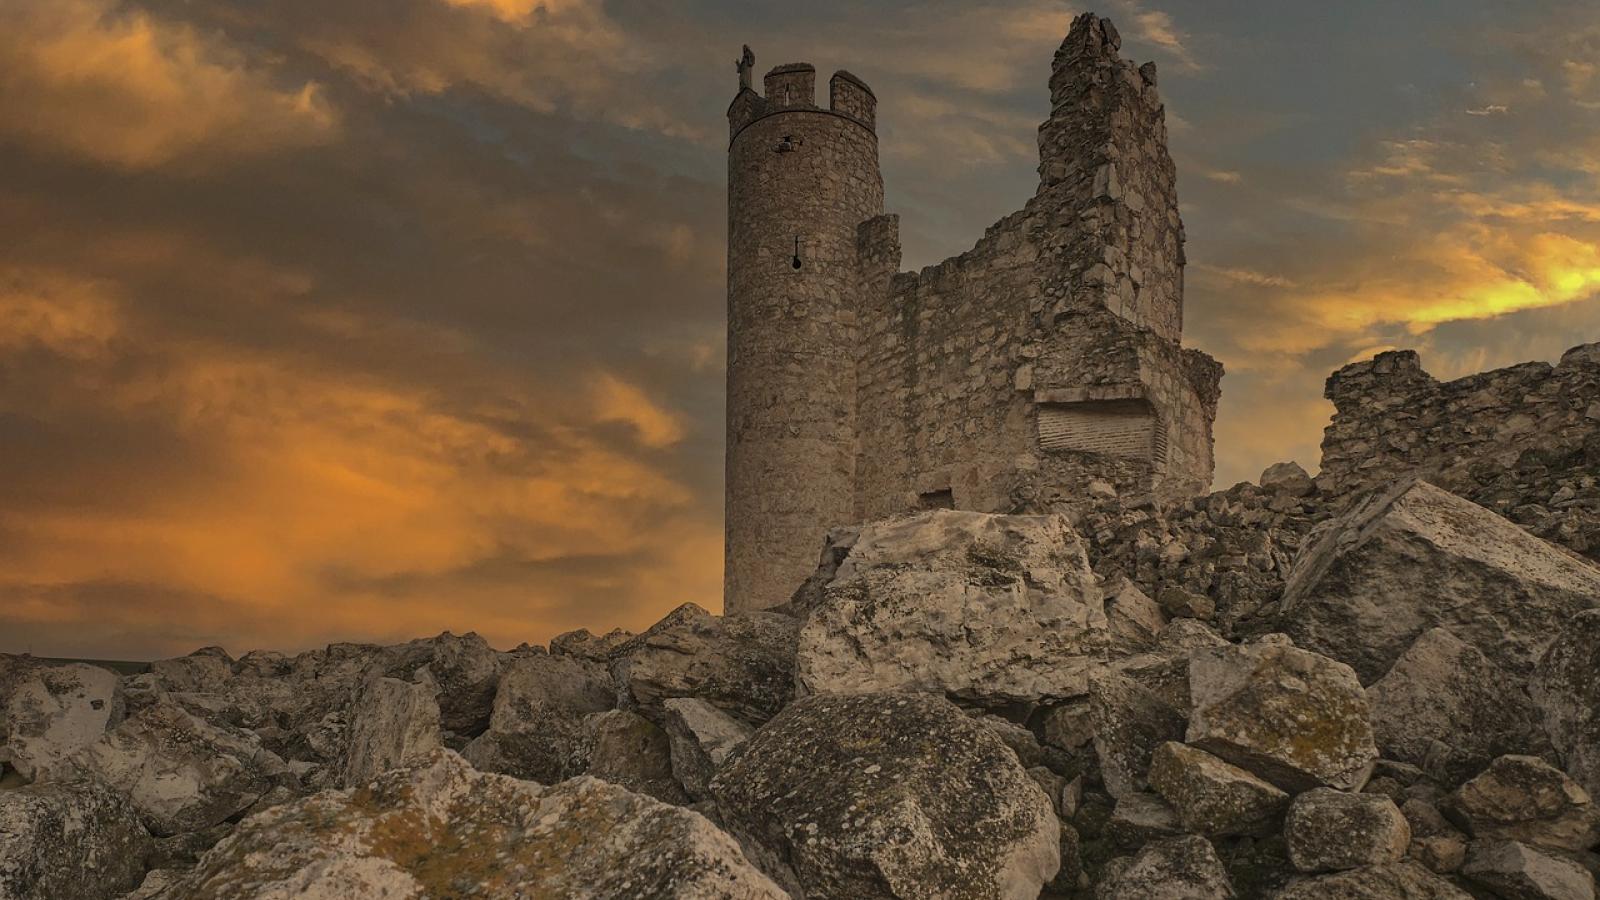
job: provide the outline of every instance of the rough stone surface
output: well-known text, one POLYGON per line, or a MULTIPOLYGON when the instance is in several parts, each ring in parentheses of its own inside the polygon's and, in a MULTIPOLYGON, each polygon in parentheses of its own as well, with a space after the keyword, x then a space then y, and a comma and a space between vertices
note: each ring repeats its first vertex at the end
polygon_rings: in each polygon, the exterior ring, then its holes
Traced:
POLYGON ((1013 898, 1033 900, 1058 871, 1060 831, 1049 800, 1000 740, 947 701, 925 694, 818 695, 798 701, 758 731, 730 757, 711 785, 721 819, 747 848, 758 848, 758 862, 796 895, 819 898, 1013 898))
POLYGON ((1460 872, 1472 883, 1486 888, 1505 900, 1595 900, 1595 883, 1593 875, 1577 863, 1528 845, 1513 841, 1475 841, 1470 848, 1468 859, 1460 872))
POLYGON ((442 745, 440 730, 440 711, 433 687, 428 684, 404 682, 393 678, 377 678, 370 680, 353 707, 347 752, 340 778, 342 786, 353 787, 366 783, 386 771, 428 756, 442 745))
POLYGON ((161 702, 130 717, 72 758, 72 768, 99 779, 129 798, 150 831, 158 836, 200 830, 222 822, 251 807, 276 785, 292 777, 283 761, 268 750, 249 732, 215 726, 171 703, 161 702))
POLYGON ((10 790, 0 789, 0 898, 15 900, 34 898, 53 900, 102 900, 135 888, 143 877, 145 855, 151 851, 151 839, 128 800, 120 794, 89 782, 59 784, 37 784, 10 790))
POLYGON ((1309 474, 1296 462, 1288 461, 1274 464, 1263 471, 1258 481, 1262 488, 1273 493, 1297 497, 1305 496, 1316 489, 1315 483, 1309 474))
POLYGON ((1377 745, 1386 758, 1422 766, 1446 783, 1456 783, 1474 773, 1502 754, 1534 751, 1548 746, 1527 693, 1518 687, 1515 679, 1473 647, 1442 627, 1424 632, 1367 693, 1377 745))
POLYGON ((1283 592, 1282 625, 1299 645, 1350 664, 1367 684, 1379 679, 1423 632, 1441 625, 1513 674, 1527 676, 1541 653, 1574 615, 1600 605, 1600 567, 1539 539, 1480 506, 1421 481, 1411 481, 1369 497, 1323 527, 1313 544, 1297 562, 1283 592))
POLYGON ((585 721, 590 743, 588 774, 651 796, 664 802, 679 804, 686 802, 687 797, 674 776, 670 753, 670 743, 666 733, 649 720, 628 710, 612 710, 587 717, 585 721))
POLYGON ((1352 794, 1326 788, 1319 788, 1296 796, 1285 820, 1284 832, 1291 861, 1302 872, 1340 870, 1397 862, 1403 858, 1410 844, 1411 833, 1409 824, 1391 798, 1374 794, 1352 794))
POLYGON ((1319 785, 1352 790, 1363 786, 1377 757, 1366 697, 1353 671, 1346 665, 1282 643, 1262 641, 1256 644, 1197 649, 1191 655, 1189 672, 1193 706, 1186 741, 1260 776, 1286 790, 1299 792, 1319 785))
POLYGON ((691 603, 682 605, 618 651, 611 668, 625 706, 636 708, 651 721, 662 721, 662 700, 693 695, 752 725, 766 721, 793 697, 795 645, 798 623, 791 617, 766 611, 718 617, 691 603))
POLYGON ((1076 533, 1060 516, 997 516, 978 513, 939 510, 867 524, 799 633, 797 683, 806 694, 909 689, 930 691, 991 704, 1067 698, 1085 693, 1089 671, 1103 658, 1107 627, 1100 594, 1076 533))
POLYGON ((460 636, 446 632, 436 637, 412 641, 392 649, 397 659, 388 664, 386 674, 404 681, 427 679, 436 685, 440 725, 443 729, 466 734, 477 734, 486 727, 491 715, 502 659, 481 636, 471 632, 460 636))
POLYGON ((670 744, 671 767, 673 775, 692 800, 704 800, 710 797, 710 782, 730 754, 747 740, 752 732, 750 727, 704 702, 691 698, 673 698, 664 702, 665 728, 670 744))
POLYGON ((738 611, 784 605, 814 567, 816 550, 831 527, 935 507, 998 513, 1043 511, 1097 494, 1187 496, 1206 490, 1213 467, 1211 437, 1222 367, 1204 353, 1181 347, 1183 235, 1156 71, 1121 59, 1111 24, 1087 13, 1076 20, 1052 61, 1051 114, 1039 130, 1039 190, 1025 206, 991 226, 971 250, 919 272, 901 273, 898 219, 884 213, 871 94, 843 72, 830 81, 828 109, 814 106, 815 71, 804 64, 772 70, 762 95, 743 87, 730 105, 726 609, 738 611))
POLYGON ((1415 863, 1402 862, 1361 868, 1336 873, 1301 879, 1273 895, 1274 900, 1471 900, 1471 895, 1415 863))
POLYGON ((1600 812, 1588 792, 1558 769, 1534 757, 1510 755, 1497 758, 1485 771, 1464 784, 1453 794, 1451 808, 1460 815, 1475 838, 1512 840, 1534 845, 1574 851, 1586 850, 1600 843, 1600 812))
POLYGON ((13 686, 3 722, 9 731, 3 744, 11 765, 26 780, 48 780, 56 775, 70 753, 93 742, 123 719, 125 708, 122 689, 117 675, 109 670, 86 664, 33 667, 13 686))
POLYGON ((467 745, 461 755, 481 769, 552 784, 582 773, 588 764, 589 737, 583 722, 584 716, 609 710, 615 703, 615 688, 603 665, 575 654, 570 656, 540 655, 520 657, 507 665, 500 679, 488 730, 467 745))
POLYGON ((1118 577, 1108 582, 1104 604, 1109 641, 1114 651, 1129 653, 1154 648, 1166 626, 1166 617, 1159 605, 1151 599, 1132 581, 1124 577, 1118 577))
POLYGON ((1593 797, 1600 797, 1600 609, 1580 614, 1566 623, 1537 666, 1531 686, 1545 729, 1559 754, 1564 767, 1593 797))
POLYGON ((1096 892, 1097 900, 1230 900, 1236 896, 1225 869, 1210 843, 1202 837, 1190 835, 1152 842, 1132 858, 1109 873, 1096 892))
POLYGON ((598 779, 580 777, 549 788, 505 776, 477 772, 452 752, 440 751, 426 761, 387 773, 370 785, 354 791, 328 791, 254 815, 202 859, 198 867, 163 895, 163 900, 289 900, 340 900, 351 897, 380 897, 407 900, 453 896, 526 897, 585 897, 607 900, 659 897, 683 900, 778 900, 786 895, 746 861, 735 842, 696 813, 663 804, 598 779))
POLYGON ((1271 784, 1204 751, 1175 742, 1168 742, 1159 746, 1153 756, 1148 776, 1151 787, 1172 806, 1186 829, 1207 836, 1262 834, 1274 833, 1289 802, 1289 795, 1271 784))
POLYGON ((1150 787, 1147 776, 1155 749, 1170 741, 1182 741, 1186 725, 1183 714, 1168 703, 1166 699, 1129 677, 1110 670, 1095 673, 1090 686, 1090 706, 1092 718, 1094 746, 1107 792, 1118 798, 1145 791, 1150 787))

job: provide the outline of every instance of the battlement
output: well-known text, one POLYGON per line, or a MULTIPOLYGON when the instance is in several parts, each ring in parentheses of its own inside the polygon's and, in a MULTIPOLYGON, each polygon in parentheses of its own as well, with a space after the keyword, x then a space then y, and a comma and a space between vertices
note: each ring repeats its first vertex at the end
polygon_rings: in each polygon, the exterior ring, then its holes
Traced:
POLYGON ((801 62, 784 64, 769 70, 763 78, 762 93, 758 95, 752 84, 754 55, 747 46, 737 68, 740 79, 740 88, 728 110, 731 139, 756 120, 772 115, 792 111, 825 112, 843 117, 875 131, 876 97, 868 85, 858 77, 844 70, 836 71, 829 81, 829 103, 826 109, 816 106, 816 69, 812 64, 801 62))

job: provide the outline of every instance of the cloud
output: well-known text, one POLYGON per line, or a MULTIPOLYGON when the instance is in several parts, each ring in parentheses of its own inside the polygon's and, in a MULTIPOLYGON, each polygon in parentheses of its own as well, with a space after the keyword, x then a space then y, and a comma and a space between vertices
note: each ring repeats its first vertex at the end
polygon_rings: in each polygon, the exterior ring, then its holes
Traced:
POLYGON ((44 148, 66 151, 104 163, 131 169, 150 168, 178 158, 204 155, 212 159, 322 143, 336 137, 340 118, 315 81, 280 78, 221 37, 155 17, 142 9, 120 10, 109 0, 15 0, 0 11, 0 129, 44 148))

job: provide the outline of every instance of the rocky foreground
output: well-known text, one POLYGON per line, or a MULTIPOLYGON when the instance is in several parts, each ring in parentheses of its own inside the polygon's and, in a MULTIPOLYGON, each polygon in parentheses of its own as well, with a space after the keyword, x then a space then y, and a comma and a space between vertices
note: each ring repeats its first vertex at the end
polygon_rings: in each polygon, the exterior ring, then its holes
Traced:
POLYGON ((642 634, 570 632, 543 646, 497 652, 471 633, 386 647, 340 644, 294 656, 202 650, 127 678, 95 666, 0 656, 0 898, 766 898, 1293 898, 1593 900, 1600 852, 1600 566, 1471 502, 1423 481, 1403 481, 1384 492, 1331 497, 1295 466, 1276 467, 1252 484, 1168 510, 1110 499, 1073 516, 930 512, 834 532, 815 575, 785 608, 720 618, 688 603, 642 634))

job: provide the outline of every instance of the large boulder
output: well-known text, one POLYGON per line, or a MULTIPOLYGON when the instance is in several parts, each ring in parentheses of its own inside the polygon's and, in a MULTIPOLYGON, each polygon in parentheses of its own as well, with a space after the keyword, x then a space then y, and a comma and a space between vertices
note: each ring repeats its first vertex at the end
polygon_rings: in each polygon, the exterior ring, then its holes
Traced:
POLYGON ((1421 766, 1443 782, 1453 784, 1479 770, 1496 757, 1508 753, 1526 753, 1549 745, 1538 725, 1531 701, 1514 679, 1477 649, 1442 627, 1426 630, 1367 692, 1375 738, 1383 757, 1421 766))
POLYGON ((730 756, 710 785, 720 818, 776 879, 799 897, 862 900, 940 896, 958 884, 963 898, 1034 900, 1058 870, 1061 833, 1049 799, 999 738, 943 698, 909 692, 814 696, 799 700, 764 726, 730 756))
POLYGON ((866 524, 800 630, 796 677, 802 693, 821 694, 907 689, 931 691, 993 705, 1016 701, 1057 700, 1084 694, 1090 672, 1102 661, 1107 640, 1107 624, 1101 597, 1080 539, 1065 519, 1058 516, 1016 516, 938 510, 866 524))
POLYGON ((123 719, 125 708, 118 675, 106 669, 86 664, 32 667, 13 686, 2 723, 10 730, 4 742, 11 766, 27 781, 48 780, 63 772, 70 754, 98 739, 123 719))
POLYGON ((1544 726, 1566 770, 1594 797, 1600 797, 1600 610, 1590 610, 1566 623, 1537 666, 1530 686, 1544 726))
POLYGON ((364 784, 386 771, 426 757, 442 746, 440 730, 440 711, 432 685, 402 681, 394 678, 378 677, 370 679, 351 710, 346 755, 340 777, 341 786, 352 787, 364 784))
POLYGON ((1595 883, 1593 875, 1577 862, 1516 841, 1474 841, 1461 874, 1475 885, 1485 888, 1504 900, 1595 900, 1595 883))
POLYGON ((754 726, 773 716, 791 700, 794 690, 794 646, 798 625, 794 618, 777 613, 756 611, 718 617, 691 603, 686 603, 618 650, 610 667, 624 707, 633 708, 659 724, 664 716, 662 701, 674 697, 697 697, 754 726))
POLYGON ((1340 870, 1398 862, 1405 856, 1411 841, 1410 825, 1391 798, 1378 794, 1353 794, 1320 787, 1294 798, 1285 822, 1284 833, 1291 862, 1302 872, 1340 870))
POLYGON ((101 780, 130 799, 148 828, 158 836, 201 830, 225 821, 254 805, 274 787, 294 781, 284 761, 263 747, 252 733, 213 725, 164 700, 126 719, 120 725, 74 755, 71 765, 75 771, 101 780))
POLYGON ((386 773, 370 785, 354 791, 328 791, 254 815, 203 857, 198 866, 160 896, 165 900, 282 900, 341 900, 352 896, 416 900, 432 897, 581 897, 609 900, 656 897, 678 900, 778 900, 786 895, 747 862, 734 841, 696 813, 660 803, 598 779, 579 776, 549 789, 532 782, 477 771, 450 751, 440 751, 421 763, 386 773))
POLYGON ((1243 835, 1267 835, 1275 832, 1289 803, 1289 795, 1268 782, 1204 751, 1175 742, 1167 742, 1158 747, 1153 756, 1148 776, 1151 787, 1173 807, 1185 829, 1208 836, 1243 835))
POLYGON ((1377 758, 1366 696, 1351 667, 1270 637, 1254 644, 1200 648, 1191 653, 1189 673, 1192 708, 1187 731, 1187 742, 1258 775, 1285 790, 1297 793, 1320 785, 1354 791, 1365 783, 1377 758))
POLYGON ((1150 787, 1147 776, 1155 749, 1166 743, 1183 740, 1186 724, 1183 713, 1169 705, 1163 697, 1131 678, 1107 669, 1095 673, 1090 682, 1090 704, 1094 746, 1107 792, 1117 799, 1145 791, 1150 787))
POLYGON ((1490 511, 1422 481, 1408 481, 1386 493, 1367 497, 1320 529, 1294 565, 1284 588, 1280 626, 1300 645, 1351 665, 1367 684, 1379 679, 1423 632, 1441 625, 1515 675, 1527 675, 1543 650, 1575 614, 1600 606, 1600 567, 1536 537, 1490 511))
POLYGON ((704 800, 710 797, 710 781, 731 753, 747 740, 753 731, 750 727, 702 701, 692 698, 673 698, 664 702, 665 728, 670 744, 670 758, 673 775, 691 799, 704 800))
POLYGON ((1465 823, 1475 838, 1507 840, 1571 851, 1583 851, 1600 843, 1600 810, 1586 791, 1561 771, 1534 757, 1510 755, 1496 759, 1485 771, 1459 787, 1452 798, 1452 809, 1465 823))
POLYGON ((488 730, 468 744, 461 754, 480 769, 551 784, 582 773, 588 765, 589 736, 584 725, 584 716, 609 710, 615 702, 615 688, 604 666, 578 656, 532 655, 516 659, 507 666, 500 681, 488 730))
POLYGON ((681 804, 688 799, 675 778, 670 755, 670 742, 666 733, 651 721, 629 710, 612 710, 589 716, 585 722, 590 741, 588 774, 670 803, 681 804))
POLYGON ((503 656, 493 650, 482 637, 472 632, 460 636, 445 632, 435 637, 415 640, 386 650, 382 674, 405 681, 428 679, 436 684, 441 727, 445 730, 475 736, 487 727, 492 711, 503 656))
POLYGON ((235 662, 224 648, 212 646, 197 650, 187 656, 153 661, 148 671, 151 680, 163 691, 179 693, 217 693, 222 691, 235 672, 235 662))
POLYGON ((1112 861, 1096 893, 1097 900, 1230 900, 1236 896, 1226 870, 1208 841, 1200 836, 1189 835, 1155 841, 1147 845, 1135 856, 1112 861))
POLYGON ((51 900, 100 900, 134 889, 143 877, 145 856, 152 848, 151 838, 126 798, 91 781, 71 783, 36 784, 9 790, 0 789, 0 899, 47 898, 51 900))
POLYGON ((1274 900, 1472 900, 1470 895, 1416 863, 1407 861, 1355 869, 1298 880, 1272 896, 1274 900))

